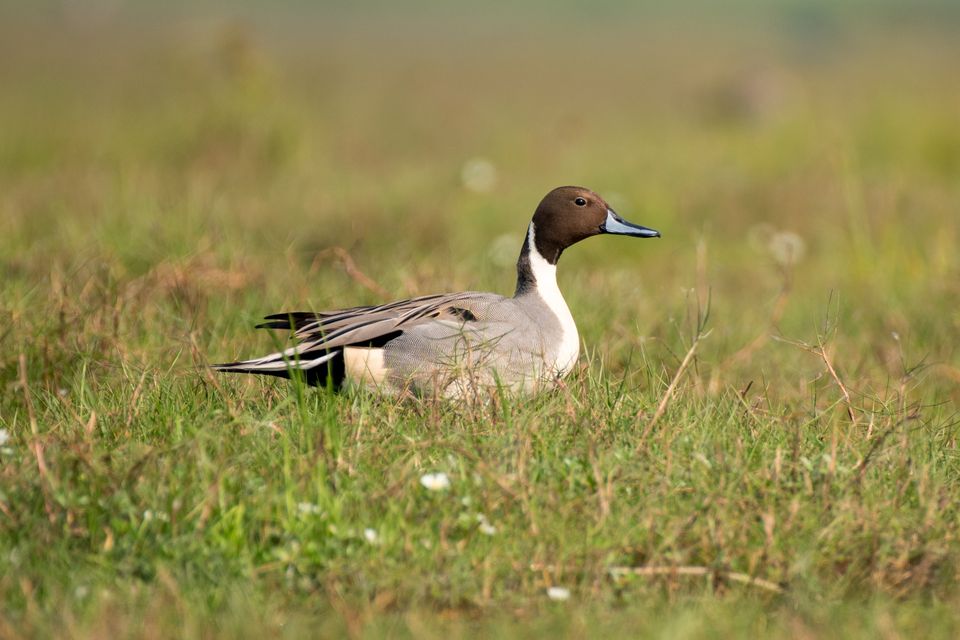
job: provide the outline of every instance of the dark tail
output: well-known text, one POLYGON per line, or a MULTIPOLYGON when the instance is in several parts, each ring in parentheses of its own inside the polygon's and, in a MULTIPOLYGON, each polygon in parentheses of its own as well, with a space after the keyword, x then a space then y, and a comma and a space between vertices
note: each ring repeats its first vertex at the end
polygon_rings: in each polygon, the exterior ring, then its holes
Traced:
POLYGON ((342 350, 317 354, 307 352, 300 355, 295 361, 278 352, 258 359, 210 365, 211 369, 221 372, 264 375, 289 379, 300 375, 305 383, 311 386, 330 386, 337 391, 342 387, 345 375, 345 368, 342 350))

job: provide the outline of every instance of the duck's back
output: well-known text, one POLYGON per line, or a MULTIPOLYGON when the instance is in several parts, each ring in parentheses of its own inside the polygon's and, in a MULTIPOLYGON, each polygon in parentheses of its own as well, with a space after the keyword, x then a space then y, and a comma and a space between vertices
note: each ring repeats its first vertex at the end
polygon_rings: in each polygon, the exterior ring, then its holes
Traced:
POLYGON ((395 390, 407 390, 419 395, 438 392, 444 395, 459 395, 500 385, 509 389, 530 391, 557 375, 552 369, 555 362, 560 325, 549 309, 528 300, 504 297, 493 294, 476 294, 458 301, 454 314, 410 327, 382 347, 383 374, 377 382, 387 384, 395 390))

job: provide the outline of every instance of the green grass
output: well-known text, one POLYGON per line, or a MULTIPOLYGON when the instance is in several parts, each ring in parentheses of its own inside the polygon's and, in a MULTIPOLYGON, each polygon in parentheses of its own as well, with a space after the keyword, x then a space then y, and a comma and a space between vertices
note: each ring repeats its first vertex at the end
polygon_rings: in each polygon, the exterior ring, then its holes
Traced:
POLYGON ((0 24, 0 202, 0 427, 9 439, 0 446, 0 636, 145 637, 331 636, 416 637, 643 635, 669 637, 956 637, 960 632, 960 425, 960 181, 959 91, 953 79, 960 47, 943 25, 847 19, 840 16, 708 27, 661 15, 559 19, 547 29, 527 17, 500 31, 446 15, 431 21, 334 14, 319 39, 304 22, 159 21, 151 26, 94 22, 64 27, 23 17, 0 24), (336 395, 284 382, 209 374, 198 364, 260 354, 272 341, 251 327, 266 312, 379 302, 378 287, 397 297, 464 288, 512 292, 514 256, 533 208, 549 187, 581 183, 605 194, 626 218, 662 230, 662 240, 592 239, 564 254, 559 279, 586 345, 578 368, 561 389, 534 399, 501 397, 485 403, 400 402, 355 392, 336 395), (500 178, 492 191, 464 189, 460 167, 476 156, 493 162, 500 178), (376 287, 364 286, 328 249, 341 246, 376 287), (449 474, 450 490, 430 492, 419 481, 432 471, 449 474), (676 574, 618 576, 612 568, 671 567, 676 574), (571 591, 566 602, 547 598, 551 585, 571 591), (784 261, 783 247, 800 242, 803 255, 784 261), (705 568, 707 576, 683 575, 679 568, 705 568))

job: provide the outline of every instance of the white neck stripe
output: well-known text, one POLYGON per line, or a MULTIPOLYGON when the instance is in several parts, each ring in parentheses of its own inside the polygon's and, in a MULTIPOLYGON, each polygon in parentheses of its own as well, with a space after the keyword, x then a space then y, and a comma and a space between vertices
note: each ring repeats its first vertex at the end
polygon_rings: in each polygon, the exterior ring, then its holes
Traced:
POLYGON ((554 367, 556 374, 560 376, 564 375, 571 369, 579 354, 579 335, 572 315, 559 289, 556 278, 556 265, 548 263, 536 248, 534 222, 529 225, 527 240, 530 266, 535 281, 534 290, 556 317, 560 324, 562 333, 554 367))

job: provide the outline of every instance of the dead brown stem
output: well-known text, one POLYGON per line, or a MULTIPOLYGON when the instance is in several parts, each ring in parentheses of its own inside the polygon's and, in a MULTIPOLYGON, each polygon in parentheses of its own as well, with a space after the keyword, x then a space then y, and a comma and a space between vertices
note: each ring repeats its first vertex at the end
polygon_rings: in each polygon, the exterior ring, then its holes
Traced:
POLYGON ((39 474, 41 479, 41 485, 44 497, 45 510, 51 523, 56 521, 56 515, 50 497, 49 487, 54 484, 45 461, 44 452, 39 436, 39 429, 27 376, 27 362, 25 353, 19 353, 19 383, 24 395, 32 437, 32 441, 30 445, 35 457, 39 474))
POLYGON ((859 421, 853 405, 852 397, 836 370, 821 338, 818 335, 818 344, 815 346, 801 341, 788 339, 780 337, 775 337, 776 340, 787 343, 802 349, 816 356, 821 359, 831 377, 840 390, 843 397, 843 401, 846 406, 848 415, 855 427, 859 421))
POLYGON ((743 573, 717 570, 703 566, 642 566, 638 567, 613 567, 609 569, 610 575, 615 578, 627 575, 648 576, 714 576, 726 580, 760 588, 775 593, 783 593, 783 587, 772 581, 751 576, 743 573))
POLYGON ((825 348, 822 340, 818 339, 818 347, 817 351, 831 376, 841 391, 847 406, 848 414, 854 426, 859 422, 854 411, 851 395, 837 373, 825 348))
POLYGON ((710 332, 703 333, 699 333, 694 340, 662 398, 653 417, 648 423, 640 437, 637 449, 641 447, 658 422, 665 412, 675 390, 683 374, 690 363, 693 359, 697 348, 702 339, 706 338, 710 332))
POLYGON ((35 437, 39 435, 38 428, 32 397, 27 376, 27 366, 26 355, 20 352, 18 361, 19 367, 18 373, 19 375, 19 382, 24 395, 31 432, 35 437))
POLYGON ((129 429, 133 421, 137 416, 139 412, 139 401, 147 373, 146 368, 142 373, 142 374, 136 387, 132 395, 128 409, 125 425, 127 429, 129 429))

